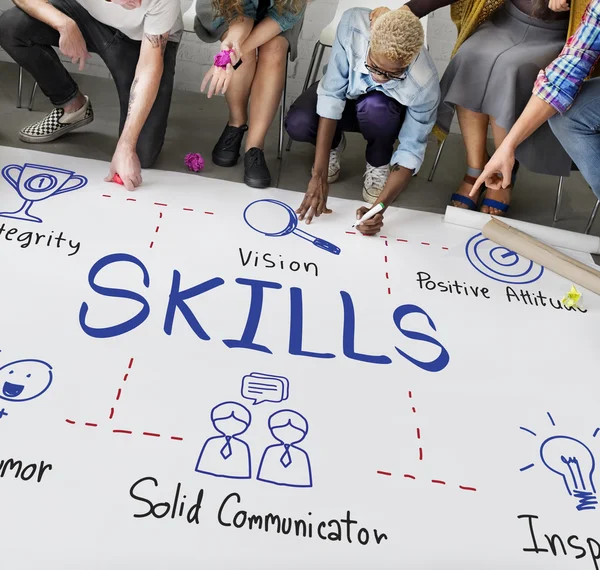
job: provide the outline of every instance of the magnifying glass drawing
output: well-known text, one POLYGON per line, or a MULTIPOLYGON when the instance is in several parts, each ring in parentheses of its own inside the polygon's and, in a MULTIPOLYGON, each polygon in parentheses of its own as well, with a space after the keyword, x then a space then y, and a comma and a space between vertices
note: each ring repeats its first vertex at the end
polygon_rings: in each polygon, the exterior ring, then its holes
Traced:
POLYGON ((269 237, 280 237, 293 234, 311 243, 317 247, 336 255, 339 255, 341 251, 339 247, 327 241, 312 235, 297 227, 299 220, 294 210, 288 205, 277 200, 269 199, 262 199, 251 203, 245 208, 243 216, 247 225, 255 231, 269 237))

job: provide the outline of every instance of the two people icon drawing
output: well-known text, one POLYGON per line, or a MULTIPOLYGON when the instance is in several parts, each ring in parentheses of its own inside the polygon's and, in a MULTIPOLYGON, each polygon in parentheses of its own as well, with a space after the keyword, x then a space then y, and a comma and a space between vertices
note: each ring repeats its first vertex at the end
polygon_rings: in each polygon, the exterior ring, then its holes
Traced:
MULTIPOLYGON (((252 477, 252 456, 249 446, 242 437, 250 426, 252 419, 249 410, 244 406, 235 402, 224 402, 214 407, 211 412, 211 420, 215 429, 220 435, 207 439, 202 449, 194 471, 214 476, 236 479, 248 479, 252 477)), ((269 417, 268 426, 272 436, 278 442, 266 448, 263 452, 256 476, 257 480, 276 485, 295 487, 312 487, 312 473, 309 455, 297 445, 305 438, 308 432, 308 421, 296 411, 286 409, 275 412, 269 417)))

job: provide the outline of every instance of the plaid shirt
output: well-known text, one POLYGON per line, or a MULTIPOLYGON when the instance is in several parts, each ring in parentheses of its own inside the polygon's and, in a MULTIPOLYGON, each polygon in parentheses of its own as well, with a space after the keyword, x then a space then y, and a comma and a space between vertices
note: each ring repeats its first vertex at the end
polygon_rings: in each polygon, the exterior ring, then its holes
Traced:
POLYGON ((589 77, 600 58, 600 0, 591 0, 576 31, 567 41, 559 56, 545 69, 540 71, 534 87, 533 93, 549 104, 562 114, 570 108, 578 94, 584 81, 589 77))

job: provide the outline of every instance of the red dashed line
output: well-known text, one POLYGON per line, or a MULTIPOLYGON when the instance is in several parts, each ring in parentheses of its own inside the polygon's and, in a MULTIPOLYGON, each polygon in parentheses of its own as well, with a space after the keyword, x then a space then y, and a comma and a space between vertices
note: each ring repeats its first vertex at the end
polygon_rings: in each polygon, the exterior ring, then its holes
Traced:
POLYGON ((130 360, 128 364, 128 369, 131 369, 132 367, 134 362, 134 358, 132 358, 134 357, 130 358, 130 360))
POLYGON ((388 295, 391 295, 391 288, 388 287, 388 295))
POLYGON ((214 215, 214 213, 213 212, 205 211, 204 214, 209 215, 214 215))
POLYGON ((416 428, 417 434, 417 439, 420 439, 421 437, 420 428, 416 428))
POLYGON ((110 411, 109 418, 109 419, 113 419, 114 415, 114 409, 112 406, 110 411))
POLYGON ((151 242, 149 247, 152 248, 153 248, 154 242, 153 241, 151 242))
POLYGON ((127 198, 126 201, 130 201, 135 202, 137 201, 137 199, 131 198, 127 198))
POLYGON ((382 239, 387 239, 387 236, 378 236, 382 239))
POLYGON ((169 206, 165 203, 159 203, 155 202, 154 205, 162 206, 166 207, 169 206))
POLYGON ((408 240, 404 239, 397 239, 398 242, 408 243, 408 240))
POLYGON ((159 219, 162 219, 163 215, 163 213, 161 212, 159 212, 159 219))
POLYGON ((386 272, 386 279, 389 279, 389 274, 390 273, 386 272))
POLYGON ((431 243, 425 242, 421 242, 421 245, 429 246, 430 244, 431 243))
POLYGON ((414 407, 412 407, 412 412, 415 413, 416 413, 416 408, 414 407))
POLYGON ((120 399, 121 395, 122 392, 120 388, 119 388, 117 392, 116 399, 118 401, 120 399))
POLYGON ((409 391, 408 393, 408 397, 411 398, 412 398, 412 391, 409 391))
POLYGON ((110 198, 113 196, 104 194, 101 196, 104 197, 110 198))
POLYGON ((128 373, 126 373, 123 378, 123 381, 126 382, 128 378, 128 373))
POLYGON ((423 459, 423 449, 421 448, 419 448, 419 460, 422 461, 423 459))
POLYGON ((155 233, 158 233, 159 231, 159 226, 156 226, 155 233))
POLYGON ((384 256, 384 260, 387 264, 388 260, 388 256, 386 256, 388 255, 384 256))
POLYGON ((183 208, 184 211, 193 211, 193 209, 191 208, 183 208))
MULTIPOLYGON (((462 490, 475 492, 477 489, 473 487, 464 486, 462 485, 457 486, 462 490)), ((442 480, 432 479, 430 483, 442 485, 447 485, 447 482, 442 480)), ((403 474, 403 478, 414 480, 416 480, 415 476, 411 474, 407 473, 403 474)), ((378 469, 377 474, 392 476, 392 472, 380 471, 378 469)))
MULTIPOLYGON (((134 433, 132 430, 120 429, 113 429, 111 433, 132 435, 134 433)), ((161 434, 153 432, 142 432, 142 435, 151 437, 160 438, 161 434)), ((174 441, 183 441, 183 437, 177 436, 170 436, 170 439, 174 441)), ((83 425, 91 427, 98 427, 98 424, 89 422, 87 422, 83 425)), ((75 421, 68 419, 64 420, 71 425, 75 425, 76 423, 75 421)), ((392 473, 386 473, 390 475, 392 473)))

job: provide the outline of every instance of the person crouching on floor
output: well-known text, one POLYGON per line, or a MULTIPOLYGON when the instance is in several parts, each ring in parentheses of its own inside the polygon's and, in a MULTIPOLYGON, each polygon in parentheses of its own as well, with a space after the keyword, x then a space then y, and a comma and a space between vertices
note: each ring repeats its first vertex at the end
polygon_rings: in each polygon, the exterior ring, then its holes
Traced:
MULTIPOLYGON (((422 164, 429 135, 434 125, 440 98, 439 78, 434 64, 424 46, 424 32, 419 19, 407 10, 390 11, 376 19, 371 28, 370 9, 354 8, 345 12, 338 26, 327 69, 321 81, 314 84, 297 99, 290 109, 284 124, 291 140, 316 144, 312 175, 304 200, 297 211, 300 219, 310 223, 315 216, 332 212, 327 207, 328 185, 336 181, 340 174, 340 159, 345 147, 345 132, 360 132, 367 141, 363 199, 370 204, 383 203, 386 209, 407 186, 422 164), (400 144, 394 153, 396 138, 400 144)), ((383 212, 357 227, 364 235, 377 234, 383 225, 383 212)), ((364 206, 356 213, 361 217, 368 209, 364 206)))

